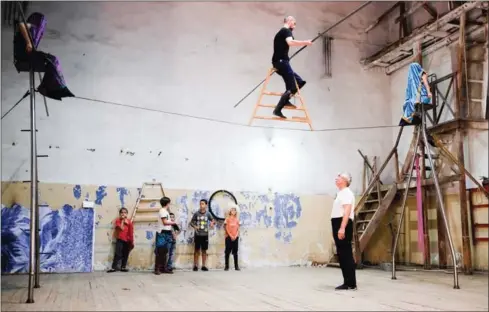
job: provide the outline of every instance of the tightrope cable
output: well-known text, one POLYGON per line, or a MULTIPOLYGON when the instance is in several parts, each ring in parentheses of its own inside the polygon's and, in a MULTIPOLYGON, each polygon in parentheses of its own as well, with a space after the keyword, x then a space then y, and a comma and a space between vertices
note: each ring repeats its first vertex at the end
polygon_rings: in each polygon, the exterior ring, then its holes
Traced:
POLYGON ((146 111, 155 112, 182 117, 184 118, 188 118, 232 125, 250 128, 259 128, 272 129, 294 131, 319 132, 326 132, 339 131, 372 129, 389 128, 395 128, 400 127, 397 125, 373 126, 350 127, 340 128, 328 128, 315 130, 299 129, 295 129, 279 127, 261 126, 251 126, 247 124, 233 122, 217 119, 206 117, 197 116, 181 113, 173 112, 152 108, 143 107, 134 105, 113 102, 85 97, 76 96, 73 98, 77 99, 100 103, 110 105, 142 110, 146 111))

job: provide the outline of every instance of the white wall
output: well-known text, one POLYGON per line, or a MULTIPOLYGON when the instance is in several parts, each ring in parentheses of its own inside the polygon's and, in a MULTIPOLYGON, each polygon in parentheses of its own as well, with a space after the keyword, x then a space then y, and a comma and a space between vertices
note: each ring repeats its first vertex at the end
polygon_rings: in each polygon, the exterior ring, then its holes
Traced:
MULTIPOLYGON (((78 96, 244 124, 249 121, 258 93, 254 93, 235 110, 232 105, 263 79, 270 65, 273 35, 281 26, 283 16, 290 14, 296 16, 298 24, 295 34, 297 39, 309 39, 360 5, 359 2, 256 3, 94 2, 32 2, 32 9, 42 11, 48 18, 48 29, 39 48, 59 56, 68 88, 78 96)), ((292 191, 301 193, 333 193, 333 179, 339 170, 350 170, 358 183, 353 186, 359 192, 361 185, 362 161, 356 149, 360 149, 367 155, 384 157, 391 147, 390 129, 314 132, 251 128, 109 105, 77 99, 49 100, 50 118, 45 117, 41 100, 38 96, 38 151, 50 157, 39 159, 39 179, 44 182, 136 186, 153 178, 164 183, 166 188, 189 189, 215 189, 292 191)), ((389 125, 400 104, 391 112, 387 87, 390 79, 381 72, 363 71, 358 61, 385 43, 385 25, 366 35, 361 33, 389 4, 374 3, 331 32, 338 39, 333 42, 333 79, 324 78, 322 47, 320 43, 304 50, 292 63, 296 71, 308 81, 303 93, 315 129, 389 125)), ((19 131, 29 127, 29 107, 27 100, 2 121, 2 180, 29 180, 29 133, 19 131)), ((28 88, 28 74, 17 74, 12 64, 12 29, 4 29, 2 33, 2 113, 9 109, 28 88)), ((304 125, 265 121, 262 125, 305 129, 304 125)), ((283 91, 283 83, 275 76, 276 91, 283 91)))

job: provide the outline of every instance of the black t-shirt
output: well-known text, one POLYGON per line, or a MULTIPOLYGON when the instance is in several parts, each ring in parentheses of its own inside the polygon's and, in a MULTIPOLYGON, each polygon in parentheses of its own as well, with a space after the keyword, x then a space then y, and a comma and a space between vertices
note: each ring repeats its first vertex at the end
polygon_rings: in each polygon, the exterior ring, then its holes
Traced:
POLYGON ((293 37, 292 31, 288 28, 282 27, 277 33, 274 38, 274 50, 272 58, 272 63, 279 61, 280 59, 285 60, 289 60, 288 51, 289 53, 289 46, 287 42, 286 43, 286 38, 290 37, 294 38, 293 37))

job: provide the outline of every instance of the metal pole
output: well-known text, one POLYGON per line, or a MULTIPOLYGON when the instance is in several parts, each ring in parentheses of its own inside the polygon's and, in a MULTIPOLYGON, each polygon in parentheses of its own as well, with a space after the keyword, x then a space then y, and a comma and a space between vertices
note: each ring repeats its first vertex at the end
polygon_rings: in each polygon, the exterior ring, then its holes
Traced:
MULTIPOLYGON (((450 247, 451 250, 454 269, 454 289, 460 289, 459 284, 457 266, 457 261, 455 252, 455 248, 453 242, 447 218, 445 211, 444 201, 443 200, 438 178, 435 169, 435 165, 430 152, 428 151, 427 155, 432 169, 432 173, 437 196, 439 205, 438 206, 442 215, 450 247)), ((426 132, 426 116, 423 105, 421 105, 422 109, 422 129, 423 139, 426 146, 428 139, 426 132)))
POLYGON ((418 125, 418 129, 415 142, 416 143, 413 155, 410 161, 410 169, 407 183, 406 188, 404 192, 400 219, 398 228, 396 234, 392 250, 392 277, 391 279, 395 280, 396 278, 395 258, 398 241, 400 234, 401 229, 404 218, 407 198, 410 186, 412 175, 414 168, 414 164, 419 144, 420 138, 420 130, 418 125))
MULTIPOLYGON (((35 194, 36 201, 35 212, 36 216, 35 231, 35 268, 36 266, 35 275, 35 281, 34 288, 40 288, 40 230, 40 223, 39 196, 38 181, 39 181, 38 177, 37 150, 37 134, 35 130, 35 136, 36 138, 34 146, 36 154, 35 161, 35 179, 36 183, 35 194)), ((35 101, 35 95, 34 98, 35 101)))
POLYGON ((34 83, 34 70, 31 64, 31 68, 29 73, 30 79, 30 113, 31 125, 30 129, 31 135, 31 186, 30 194, 31 196, 30 225, 30 246, 29 269, 28 294, 27 303, 34 303, 34 279, 36 259, 36 237, 38 233, 36 233, 36 223, 37 216, 36 212, 37 202, 37 178, 36 174, 37 170, 36 131, 35 98, 34 83))

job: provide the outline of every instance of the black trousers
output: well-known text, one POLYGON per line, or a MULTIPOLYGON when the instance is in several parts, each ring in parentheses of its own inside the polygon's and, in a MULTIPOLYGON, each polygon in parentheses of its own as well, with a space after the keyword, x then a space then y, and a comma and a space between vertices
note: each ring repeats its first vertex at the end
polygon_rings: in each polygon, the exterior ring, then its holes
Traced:
POLYGON ((236 240, 232 241, 230 237, 226 237, 225 240, 225 267, 228 268, 229 266, 229 257, 231 253, 233 254, 234 264, 235 264, 235 268, 239 268, 238 261, 238 255, 239 237, 236 238, 236 240))
POLYGON ((130 247, 129 243, 119 239, 117 239, 115 248, 115 252, 112 265, 112 269, 117 270, 119 262, 121 262, 121 269, 122 269, 126 268, 129 255, 130 251, 130 247))
POLYGON ((350 218, 345 229, 345 236, 341 241, 338 237, 338 231, 341 226, 342 218, 331 218, 333 236, 335 243, 338 257, 342 273, 344 280, 344 284, 351 287, 356 287, 356 266, 354 258, 352 249, 353 229, 353 223, 350 218))
POLYGON ((297 90, 296 81, 299 88, 302 88, 306 83, 297 73, 293 71, 289 61, 285 60, 280 60, 271 64, 277 69, 277 74, 279 74, 283 79, 286 87, 286 91, 290 91, 293 94, 297 93, 298 89, 297 90))

